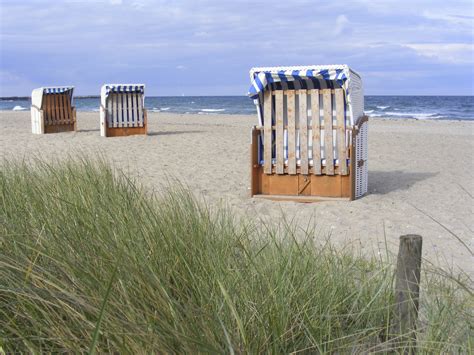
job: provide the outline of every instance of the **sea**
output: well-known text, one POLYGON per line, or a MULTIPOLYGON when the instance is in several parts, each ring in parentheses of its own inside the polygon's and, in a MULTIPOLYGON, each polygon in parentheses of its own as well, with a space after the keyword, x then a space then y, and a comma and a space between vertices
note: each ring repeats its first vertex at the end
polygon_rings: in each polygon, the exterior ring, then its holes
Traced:
MULTIPOLYGON (((365 96, 365 113, 371 117, 380 117, 388 119, 449 120, 474 120, 474 96, 365 96)), ((174 96, 158 97, 148 96, 145 100, 145 105, 149 112, 164 112, 184 114, 200 114, 204 115, 221 114, 255 114, 255 107, 252 100, 244 96, 174 96)), ((29 110, 31 103, 30 98, 25 97, 21 98, 0 98, 0 111, 20 111, 29 110)), ((74 97, 74 103, 78 111, 99 111, 100 97, 74 97)))

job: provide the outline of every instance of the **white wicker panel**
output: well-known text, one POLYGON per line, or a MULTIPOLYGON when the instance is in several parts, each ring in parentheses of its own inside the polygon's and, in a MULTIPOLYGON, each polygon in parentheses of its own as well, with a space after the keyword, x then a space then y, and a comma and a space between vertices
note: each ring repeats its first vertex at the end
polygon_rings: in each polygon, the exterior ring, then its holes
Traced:
POLYGON ((102 106, 100 106, 100 135, 103 137, 107 136, 106 135, 106 112, 104 107, 102 106))
POLYGON ((32 133, 35 134, 41 134, 40 120, 40 116, 39 112, 35 107, 31 107, 31 115, 32 133))
POLYGON ((31 109, 31 113, 32 133, 35 134, 44 134, 44 119, 42 110, 38 110, 36 107, 32 106, 31 109))
POLYGON ((363 175, 363 187, 362 194, 366 194, 368 191, 368 122, 366 122, 362 125, 363 133, 363 159, 364 161, 362 177, 363 175))
POLYGON ((358 198, 362 196, 367 193, 368 189, 368 122, 364 122, 359 129, 359 133, 356 137, 356 180, 355 184, 356 186, 356 190, 355 197, 358 198), (361 166, 357 163, 361 160, 363 160, 363 165, 361 166))
POLYGON ((350 72, 349 87, 351 102, 351 106, 353 118, 353 123, 357 122, 358 119, 364 115, 364 93, 362 81, 358 74, 351 70, 350 72))
POLYGON ((356 136, 356 166, 355 187, 356 191, 355 193, 355 197, 358 198, 361 196, 362 186, 362 171, 361 167, 358 166, 358 161, 359 161, 362 154, 362 137, 360 133, 356 136))

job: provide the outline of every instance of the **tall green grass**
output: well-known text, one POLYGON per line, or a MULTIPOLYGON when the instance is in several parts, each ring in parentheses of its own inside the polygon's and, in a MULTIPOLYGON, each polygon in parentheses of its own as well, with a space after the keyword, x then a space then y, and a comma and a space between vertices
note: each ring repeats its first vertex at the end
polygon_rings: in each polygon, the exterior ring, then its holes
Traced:
MULTIPOLYGON (((50 352, 69 351, 88 352, 249 353, 289 353, 294 352, 317 353, 382 351, 389 327, 392 297, 393 273, 392 265, 337 250, 328 243, 316 243, 317 236, 308 231, 306 238, 295 239, 292 225, 279 229, 259 225, 254 222, 234 221, 229 209, 211 209, 199 203, 182 187, 171 188, 159 196, 151 196, 137 183, 103 162, 72 160, 61 164, 4 162, 1 170, 0 279, 0 348, 7 352, 50 352)), ((421 311, 417 347, 420 353, 463 352, 473 351, 472 292, 463 279, 443 276, 431 272, 423 274, 421 311)))

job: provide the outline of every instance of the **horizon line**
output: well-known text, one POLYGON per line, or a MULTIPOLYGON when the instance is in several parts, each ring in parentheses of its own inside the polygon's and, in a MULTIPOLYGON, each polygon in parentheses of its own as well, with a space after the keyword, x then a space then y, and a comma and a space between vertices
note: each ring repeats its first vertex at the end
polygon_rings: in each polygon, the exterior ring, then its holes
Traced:
MULTIPOLYGON (((467 97, 474 96, 474 94, 365 94, 364 97, 369 96, 395 96, 412 97, 416 96, 421 97, 438 97, 442 96, 447 97, 467 97)), ((246 95, 145 95, 145 97, 249 97, 246 95)), ((0 100, 15 99, 31 99, 31 96, 0 96, 0 100)), ((100 95, 75 95, 74 98, 100 98, 100 95)))

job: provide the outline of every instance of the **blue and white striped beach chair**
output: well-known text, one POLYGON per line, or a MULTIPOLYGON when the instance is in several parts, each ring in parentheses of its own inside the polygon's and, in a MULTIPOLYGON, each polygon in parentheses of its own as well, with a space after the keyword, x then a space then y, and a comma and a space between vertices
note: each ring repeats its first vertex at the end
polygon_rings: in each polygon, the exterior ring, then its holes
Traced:
POLYGON ((64 86, 60 87, 41 87, 32 91, 31 121, 32 123, 32 133, 36 134, 55 133, 76 130, 76 111, 73 105, 73 92, 74 88, 71 86, 64 86))
POLYGON ((284 199, 310 201, 322 198, 334 198, 353 199, 363 196, 367 191, 367 118, 364 114, 364 100, 362 82, 360 76, 345 65, 323 66, 252 68, 250 74, 252 83, 248 95, 253 99, 257 109, 259 125, 253 127, 251 147, 251 195, 284 199))
POLYGON ((101 136, 109 137, 118 136, 124 136, 140 134, 147 134, 147 112, 144 105, 145 94, 144 93, 145 85, 141 84, 107 84, 102 86, 101 91, 100 122, 101 136))

